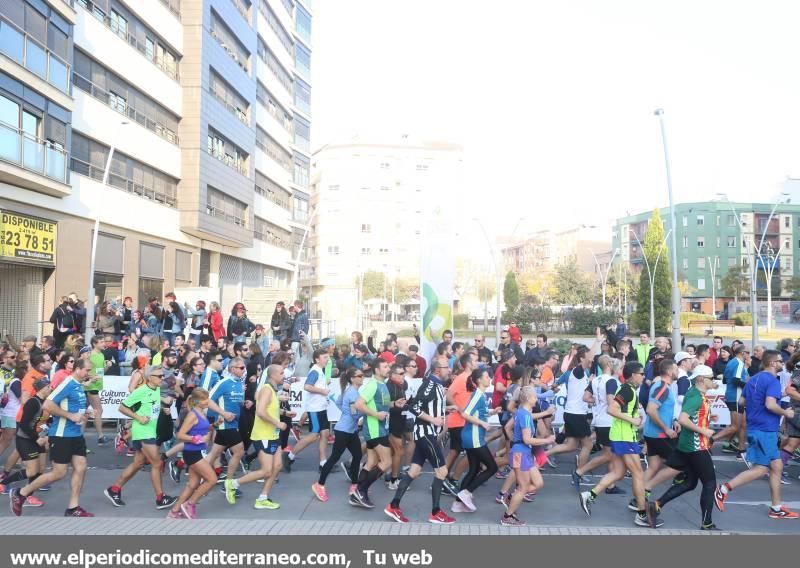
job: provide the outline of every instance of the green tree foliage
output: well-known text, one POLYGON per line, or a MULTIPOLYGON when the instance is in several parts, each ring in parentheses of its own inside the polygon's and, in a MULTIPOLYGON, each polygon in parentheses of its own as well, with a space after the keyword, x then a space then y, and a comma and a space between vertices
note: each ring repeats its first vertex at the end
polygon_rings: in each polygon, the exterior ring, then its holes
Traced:
MULTIPOLYGON (((643 254, 647 259, 650 269, 653 273, 655 330, 669 330, 671 326, 671 301, 672 285, 669 269, 669 252, 665 242, 665 232, 663 222, 658 209, 654 209, 643 243, 643 254)), ((635 321, 640 329, 649 330, 650 326, 650 278, 644 259, 640 279, 635 316, 635 321)))
POLYGON ((575 259, 570 260, 555 267, 555 283, 557 291, 554 299, 557 304, 572 306, 587 304, 591 303, 593 292, 593 283, 591 277, 579 268, 575 259))
POLYGON ((746 272, 741 265, 737 264, 736 266, 730 267, 720 281, 721 290, 724 296, 733 296, 735 301, 739 301, 739 299, 749 297, 750 291, 750 277, 746 272))
POLYGON ((506 314, 511 315, 515 312, 520 303, 520 294, 519 289, 514 272, 510 271, 506 275, 503 290, 503 298, 506 309, 506 314))

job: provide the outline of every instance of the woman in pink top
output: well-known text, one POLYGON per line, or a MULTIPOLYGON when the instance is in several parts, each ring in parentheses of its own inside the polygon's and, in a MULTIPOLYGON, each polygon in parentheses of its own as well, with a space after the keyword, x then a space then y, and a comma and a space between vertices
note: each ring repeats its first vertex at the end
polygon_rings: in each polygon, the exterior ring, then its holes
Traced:
POLYGON ((51 382, 51 388, 54 390, 61 382, 72 374, 74 366, 75 357, 69 353, 65 353, 58 362, 58 366, 51 382))

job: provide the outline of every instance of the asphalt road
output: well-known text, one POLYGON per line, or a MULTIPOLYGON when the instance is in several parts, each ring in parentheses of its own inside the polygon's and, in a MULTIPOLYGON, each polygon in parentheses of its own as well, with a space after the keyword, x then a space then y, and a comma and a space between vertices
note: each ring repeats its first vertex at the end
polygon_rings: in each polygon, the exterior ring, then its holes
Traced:
MULTIPOLYGON (((260 490, 260 483, 242 487, 244 495, 236 505, 230 506, 221 492, 215 489, 198 505, 198 515, 204 519, 250 519, 394 523, 381 511, 393 495, 380 480, 371 487, 370 495, 377 508, 371 510, 352 507, 347 502, 348 482, 338 465, 327 482, 329 502, 318 502, 309 488, 316 479, 316 449, 310 448, 300 455, 291 472, 282 474, 270 497, 281 504, 281 509, 273 511, 253 509, 253 503, 260 490)), ((519 516, 529 524, 542 527, 632 528, 634 515, 625 506, 631 497, 630 479, 619 483, 626 495, 600 495, 589 518, 579 507, 577 495, 569 475, 574 458, 566 454, 558 457, 558 469, 544 469, 545 486, 533 503, 523 505, 519 516)), ((98 516, 112 519, 129 518, 164 518, 167 512, 155 509, 153 492, 147 473, 141 472, 123 490, 125 508, 115 508, 103 494, 103 489, 112 483, 131 458, 119 455, 110 447, 100 448, 91 437, 87 442, 92 450, 81 505, 98 516)), ((725 531, 800 534, 800 520, 775 520, 768 518, 769 488, 765 478, 732 492, 725 513, 714 512, 714 522, 725 531)), ((449 511, 453 498, 443 495, 441 499, 442 507, 462 524, 493 524, 499 521, 504 508, 493 501, 502 481, 493 479, 476 491, 475 500, 478 509, 475 513, 454 514, 449 511)), ((664 529, 697 529, 700 519, 698 489, 669 504, 663 512, 664 529)), ((413 522, 426 522, 431 506, 430 483, 433 475, 427 471, 412 484, 402 503, 403 512, 413 522)), ((68 478, 54 485, 51 491, 37 495, 46 503, 43 508, 24 508, 25 518, 62 516, 68 497, 68 478)), ((790 507, 800 511, 800 463, 788 466, 793 484, 781 487, 783 500, 790 507)), ((714 457, 719 482, 730 479, 746 466, 732 457, 719 453, 718 447, 714 457)), ((178 495, 182 486, 176 485, 165 472, 163 483, 167 494, 178 495)), ((12 516, 7 505, 0 508, 0 518, 12 516)), ((654 493, 658 497, 667 487, 660 487, 654 493)))

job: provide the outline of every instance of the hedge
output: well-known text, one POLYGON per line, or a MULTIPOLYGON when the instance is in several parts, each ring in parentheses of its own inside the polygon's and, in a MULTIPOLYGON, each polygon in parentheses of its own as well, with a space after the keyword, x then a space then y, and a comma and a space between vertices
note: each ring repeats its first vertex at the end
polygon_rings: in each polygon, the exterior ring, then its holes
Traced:
POLYGON ((682 329, 688 328, 688 321, 711 321, 715 319, 713 315, 690 312, 681 312, 680 317, 680 325, 682 329))

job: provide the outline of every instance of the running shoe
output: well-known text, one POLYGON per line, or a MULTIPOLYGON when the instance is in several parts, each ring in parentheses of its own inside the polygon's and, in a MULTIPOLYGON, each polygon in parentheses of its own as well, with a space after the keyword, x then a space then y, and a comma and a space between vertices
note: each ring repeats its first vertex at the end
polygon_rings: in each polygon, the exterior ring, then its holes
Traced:
POLYGON ((181 510, 177 511, 177 512, 170 510, 166 518, 171 519, 184 519, 186 518, 181 510))
MULTIPOLYGON (((242 498, 243 494, 241 490, 236 488, 235 493, 237 499, 242 498)), ((220 488, 220 493, 225 494, 226 493, 224 485, 223 484, 220 488)), ((259 480, 260 483, 263 483, 263 480, 259 480)), ((276 480, 276 484, 277 482, 279 480, 276 480)))
POLYGON ((495 475, 496 479, 505 479, 509 476, 511 469, 509 466, 506 466, 500 469, 499 469, 495 475))
POLYGON ((197 518, 196 505, 188 501, 182 503, 180 507, 181 511, 186 518, 193 520, 197 518))
POLYGON ((223 471, 218 474, 217 475, 217 484, 223 484, 224 482, 227 478, 227 473, 223 471))
POLYGON ((428 522, 435 524, 451 524, 455 523, 455 519, 447 515, 444 511, 440 509, 436 514, 429 515, 428 522))
POLYGON ((458 494, 459 490, 450 479, 445 479, 443 482, 443 486, 444 492, 455 498, 458 494))
POLYGON ((473 512, 477 510, 477 508, 474 503, 471 494, 466 490, 460 490, 457 495, 458 498, 469 511, 473 512))
POLYGON ((280 508, 280 503, 275 502, 268 498, 263 499, 259 497, 255 502, 254 507, 255 509, 259 509, 276 510, 280 508))
POLYGON ((172 507, 175 503, 177 501, 178 497, 163 494, 161 498, 156 500, 156 508, 160 510, 172 507))
POLYGON ((399 523, 404 524, 409 522, 409 519, 404 516, 401 509, 398 507, 393 507, 390 503, 384 510, 385 514, 399 523))
POLYGON ((0 494, 3 495, 9 495, 11 491, 11 487, 10 485, 0 484, 0 494))
POLYGON ((289 458, 288 452, 282 452, 282 461, 284 470, 290 474, 293 463, 294 465, 295 460, 289 458))
POLYGON ((648 520, 647 514, 642 514, 636 513, 634 520, 635 525, 639 526, 652 528, 648 520))
POLYGON ((504 526, 515 526, 519 527, 521 526, 525 526, 525 522, 521 520, 515 515, 503 515, 499 523, 504 526))
POLYGON ((357 507, 361 507, 363 506, 359 500, 355 497, 355 493, 357 492, 357 488, 350 492, 348 499, 348 503, 352 506, 357 507))
POLYGON ((550 467, 554 469, 557 469, 557 464, 554 459, 550 456, 547 456, 547 463, 549 466, 550 467))
POLYGON ((361 494, 360 490, 358 488, 351 494, 350 498, 351 504, 354 499, 359 507, 370 508, 367 504, 368 498, 361 494))
POLYGON ((387 489, 391 491, 395 491, 398 489, 399 485, 399 479, 394 479, 396 480, 391 481, 386 485, 387 489))
POLYGON ((625 494, 625 491, 621 489, 617 486, 613 486, 606 489, 605 488, 605 493, 611 495, 618 495, 625 494))
POLYGON ((796 519, 800 517, 800 514, 790 510, 786 506, 782 506, 777 511, 772 508, 770 508, 768 515, 770 518, 777 519, 796 519))
POLYGON ((49 484, 38 489, 39 492, 47 492, 51 490, 52 488, 52 484, 49 484))
POLYGON ((79 506, 72 510, 66 509, 64 516, 67 517, 92 517, 96 516, 79 506))
POLYGON ((224 488, 227 502, 231 505, 234 505, 236 502, 236 489, 233 484, 233 480, 227 479, 224 483, 224 488))
POLYGON ((26 500, 23 507, 30 507, 35 508, 42 507, 45 503, 33 495, 30 495, 26 500))
POLYGON ((752 469, 752 463, 748 460, 746 456, 746 452, 741 452, 737 454, 736 458, 737 462, 744 462, 748 469, 752 469))
POLYGON ((522 500, 527 503, 531 503, 535 500, 536 494, 535 492, 528 492, 530 493, 526 493, 522 500))
POLYGON ((719 511, 724 512, 725 502, 728 496, 728 493, 723 493, 720 487, 717 487, 714 494, 714 499, 716 507, 719 511))
POLYGON ((470 513, 474 511, 469 510, 465 504, 458 500, 454 500, 450 510, 454 513, 470 513))
POLYGON ((591 493, 587 491, 579 493, 579 504, 582 510, 589 516, 591 516, 591 508, 592 502, 591 493))
POLYGON ((680 485, 684 483, 687 479, 688 477, 686 473, 687 472, 681 471, 673 478, 672 484, 675 485, 680 485))
POLYGON ((97 439, 97 444, 101 446, 105 445, 108 441, 108 440, 106 436, 102 436, 97 439))
POLYGON ((27 499, 20 494, 20 488, 15 488, 10 491, 9 495, 10 501, 10 507, 11 511, 15 516, 19 517, 22 513, 22 509, 26 500, 27 499))
POLYGON ((722 448, 722 452, 725 453, 733 454, 734 453, 738 454, 742 452, 740 448, 733 444, 727 444, 722 448))
POLYGON ((502 491, 497 493, 495 499, 496 503, 501 504, 503 504, 506 495, 502 491))
POLYGON ((375 507, 374 503, 371 500, 368 495, 363 495, 362 498, 362 502, 365 508, 371 509, 375 507))
MULTIPOLYGON (((634 497, 629 501, 627 506, 629 510, 634 512, 638 512, 638 508, 636 498, 634 497)), ((645 490, 645 499, 648 500, 650 499, 652 493, 653 492, 649 490, 645 490)))
POLYGON ((401 467, 401 472, 404 473, 408 472, 410 468, 410 465, 405 465, 401 467))
POLYGON ((325 487, 315 482, 311 487, 312 491, 318 500, 322 502, 327 502, 328 498, 327 493, 325 487))
POLYGON ((341 468, 344 472, 348 480, 352 483, 353 483, 357 480, 353 480, 350 475, 350 465, 343 462, 339 462, 341 463, 339 464, 341 468))
POLYGON ((718 528, 715 524, 712 523, 707 525, 702 525, 700 526, 700 530, 705 531, 718 531, 722 530, 718 528))
POLYGON ((791 481, 788 475, 788 472, 784 471, 781 476, 780 481, 781 485, 791 485, 791 481))
POLYGON ((104 494, 112 503, 116 507, 121 507, 126 505, 121 496, 121 491, 114 491, 111 486, 104 490, 104 494))
POLYGON ((580 493, 581 476, 578 474, 576 470, 573 470, 571 474, 571 479, 572 479, 571 483, 574 485, 576 492, 580 493))
POLYGON ((132 447, 128 447, 126 454, 126 457, 134 457, 136 453, 134 449, 132 447))
POLYGON ((179 483, 182 473, 182 469, 178 467, 176 462, 174 460, 170 460, 168 464, 169 473, 170 477, 175 483, 179 483))

